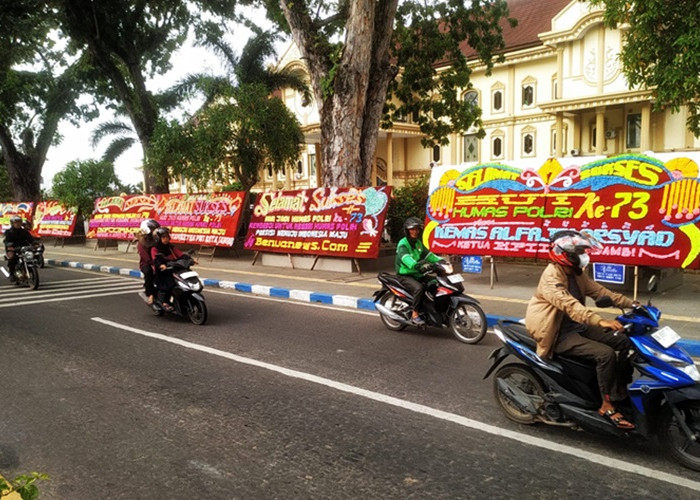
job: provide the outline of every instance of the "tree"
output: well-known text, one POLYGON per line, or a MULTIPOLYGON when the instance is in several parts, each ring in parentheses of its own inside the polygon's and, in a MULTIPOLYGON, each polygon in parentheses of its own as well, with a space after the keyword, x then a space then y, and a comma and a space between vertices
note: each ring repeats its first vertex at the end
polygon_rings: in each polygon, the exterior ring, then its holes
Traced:
POLYGON ((490 71, 494 60, 493 53, 504 48, 500 22, 508 13, 506 0, 448 0, 437 2, 406 0, 399 5, 399 0, 341 0, 334 2, 315 0, 248 0, 248 3, 264 3, 268 11, 268 17, 290 32, 307 65, 320 115, 322 158, 325 185, 369 185, 380 124, 388 97, 396 96, 401 101, 386 108, 388 124, 393 116, 419 110, 421 130, 428 135, 426 144, 446 143, 451 132, 464 130, 473 124, 480 125, 480 109, 460 99, 459 91, 469 88, 469 68, 461 44, 466 40, 490 71))
POLYGON ((239 182, 246 192, 259 181, 259 174, 267 164, 278 170, 296 161, 304 138, 296 118, 280 99, 271 96, 265 85, 246 84, 231 90, 230 95, 221 94, 218 100, 200 110, 195 117, 184 125, 174 122, 160 124, 154 137, 150 161, 156 161, 163 165, 167 165, 174 174, 182 175, 203 189, 211 181, 228 184, 233 177, 239 182))
POLYGON ((177 122, 161 123, 157 130, 157 138, 151 161, 160 163, 157 168, 169 168, 204 189, 209 180, 227 184, 235 177, 246 192, 259 181, 259 175, 264 165, 279 170, 297 160, 304 138, 298 122, 280 100, 272 97, 273 91, 284 87, 296 89, 310 100, 311 96, 306 82, 298 75, 288 71, 278 71, 265 66, 265 60, 274 54, 275 35, 253 27, 254 35, 245 45, 240 56, 221 38, 204 38, 200 43, 216 50, 229 70, 225 75, 192 74, 173 88, 171 92, 184 98, 196 93, 204 95, 204 102, 188 123, 181 125, 177 122))
POLYGON ((92 160, 74 161, 67 164, 65 168, 54 176, 51 195, 67 206, 77 206, 85 218, 89 217, 94 208, 94 200, 100 197, 117 195, 130 189, 128 187, 122 186, 114 170, 114 166, 111 162, 92 160))
POLYGON ((47 1, 29 0, 24 2, 10 2, 0 10, 0 52, 2 56, 0 63, 0 146, 15 200, 20 201, 35 201, 39 199, 41 174, 49 147, 61 138, 57 131, 60 120, 92 115, 87 106, 77 106, 76 101, 80 93, 82 59, 72 51, 66 49, 62 33, 57 28, 55 11, 47 1))
MULTIPOLYGON (((70 35, 75 45, 85 49, 90 58, 90 63, 94 69, 92 76, 98 93, 110 99, 125 110, 142 147, 145 164, 153 166, 154 162, 148 162, 149 147, 155 127, 161 117, 156 97, 147 87, 147 78, 156 74, 162 74, 170 68, 170 56, 185 40, 190 27, 200 25, 200 16, 208 13, 232 17, 235 0, 114 0, 99 2, 88 0, 57 0, 61 7, 61 22, 70 35)), ((146 171, 146 188, 148 192, 167 193, 169 183, 167 170, 146 171)), ((218 24, 205 24, 211 29, 218 24)))
POLYGON ((652 1, 604 0, 591 0, 592 5, 605 7, 604 22, 610 28, 625 26, 621 59, 624 73, 631 87, 641 86, 653 91, 652 109, 656 111, 669 107, 674 113, 687 104, 689 112, 687 124, 696 137, 700 136, 700 42, 700 4, 696 0, 652 1))

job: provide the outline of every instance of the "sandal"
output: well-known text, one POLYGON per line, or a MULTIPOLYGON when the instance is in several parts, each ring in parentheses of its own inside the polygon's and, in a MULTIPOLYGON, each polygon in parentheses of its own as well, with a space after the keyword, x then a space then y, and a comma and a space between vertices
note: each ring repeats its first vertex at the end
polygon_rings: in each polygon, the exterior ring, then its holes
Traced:
POLYGON ((174 310, 173 306, 168 303, 163 303, 162 302, 161 307, 164 311, 169 312, 169 313, 174 312, 174 310))
POLYGON ((636 426, 628 420, 618 411, 614 409, 611 409, 604 412, 598 411, 601 416, 606 418, 618 428, 618 429, 629 430, 635 429, 636 426))

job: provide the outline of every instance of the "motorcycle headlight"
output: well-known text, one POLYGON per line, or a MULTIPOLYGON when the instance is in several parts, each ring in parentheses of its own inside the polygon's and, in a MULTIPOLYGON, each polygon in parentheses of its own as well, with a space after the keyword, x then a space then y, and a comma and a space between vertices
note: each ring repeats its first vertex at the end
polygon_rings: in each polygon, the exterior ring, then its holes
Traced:
POLYGON ((672 356, 647 346, 643 348, 653 356, 666 363, 683 372, 696 382, 700 382, 700 373, 694 363, 689 363, 684 360, 672 356))
POLYGON ((34 256, 33 251, 26 251, 24 254, 24 256, 25 260, 30 261, 32 260, 34 256))

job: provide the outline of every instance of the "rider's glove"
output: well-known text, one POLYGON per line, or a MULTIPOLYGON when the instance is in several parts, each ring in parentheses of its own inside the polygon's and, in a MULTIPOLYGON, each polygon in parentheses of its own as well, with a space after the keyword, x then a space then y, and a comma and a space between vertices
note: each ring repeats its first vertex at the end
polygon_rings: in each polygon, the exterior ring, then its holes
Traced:
POLYGON ((421 273, 427 273, 433 271, 435 268, 434 264, 430 263, 424 263, 420 265, 419 269, 421 273))

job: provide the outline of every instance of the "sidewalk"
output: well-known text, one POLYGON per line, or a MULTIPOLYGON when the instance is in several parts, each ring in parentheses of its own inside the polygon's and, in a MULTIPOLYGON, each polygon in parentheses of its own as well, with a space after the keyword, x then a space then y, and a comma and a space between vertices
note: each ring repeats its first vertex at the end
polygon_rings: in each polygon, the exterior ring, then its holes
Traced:
MULTIPOLYGON (((318 302, 359 309, 374 310, 372 295, 378 288, 377 271, 354 273, 263 266, 259 262, 252 266, 253 254, 245 253, 240 255, 216 256, 213 261, 206 257, 199 257, 198 271, 207 287, 229 288, 244 292, 310 302, 318 302)), ((498 280, 491 289, 491 276, 487 265, 481 275, 464 273, 466 293, 480 301, 491 326, 500 318, 520 318, 524 316, 527 303, 536 286, 544 264, 503 262, 496 264, 498 280)), ((700 274, 685 274, 681 286, 655 294, 652 299, 653 303, 662 310, 663 323, 673 327, 684 339, 684 345, 695 357, 700 355, 700 274)), ((138 258, 133 245, 128 253, 116 248, 94 248, 94 243, 53 247, 53 240, 47 239, 45 257, 49 266, 68 266, 139 277, 138 258)), ((640 282, 638 299, 645 303, 649 296, 640 282)), ((609 309, 602 314, 614 315, 616 311, 609 309)), ((386 271, 394 272, 389 266, 386 271)))

